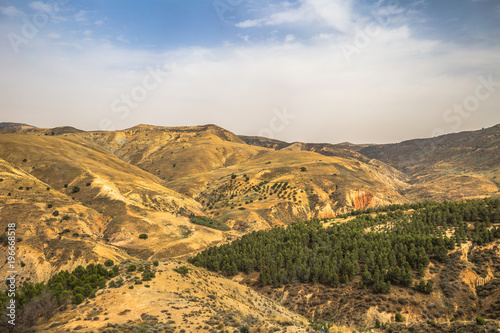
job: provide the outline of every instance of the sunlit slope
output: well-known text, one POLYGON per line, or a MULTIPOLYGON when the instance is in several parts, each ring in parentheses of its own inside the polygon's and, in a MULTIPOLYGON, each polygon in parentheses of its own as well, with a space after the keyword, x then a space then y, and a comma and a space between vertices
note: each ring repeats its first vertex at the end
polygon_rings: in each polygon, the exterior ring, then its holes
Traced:
MULTIPOLYGON (((9 223, 14 223, 16 227, 16 260, 15 267, 21 280, 41 281, 46 280, 53 274, 62 269, 73 269, 78 265, 102 260, 108 258, 116 260, 123 260, 130 256, 118 248, 106 243, 103 239, 107 223, 106 216, 73 200, 66 195, 0 158, 0 226, 3 230, 9 223)), ((5 260, 0 265, 0 270, 4 276, 10 270, 5 260)), ((7 259, 7 247, 1 245, 0 249, 3 257, 7 259)))
POLYGON ((357 159, 334 156, 324 156, 317 153, 299 150, 281 151, 248 145, 234 134, 214 125, 170 128, 141 125, 127 130, 114 132, 91 132, 74 134, 75 138, 82 137, 112 152, 126 162, 133 164, 165 181, 165 186, 198 200, 208 213, 233 225, 239 223, 243 229, 246 225, 253 229, 281 223, 287 223, 312 217, 327 217, 347 210, 405 201, 397 191, 405 187, 404 177, 400 172, 377 161, 362 162, 357 159), (269 189, 275 184, 282 186, 288 183, 280 194, 269 189))
MULTIPOLYGON (((160 261, 159 266, 152 268, 156 276, 150 281, 139 284, 134 284, 135 279, 141 279, 141 272, 126 273, 126 265, 121 265, 121 274, 112 280, 125 280, 123 285, 117 288, 109 288, 98 292, 96 297, 74 308, 69 307, 49 320, 39 320, 38 329, 50 332, 77 331, 100 331, 113 328, 118 332, 145 332, 149 331, 170 332, 199 332, 222 331, 232 332, 246 326, 253 332, 269 332, 286 330, 286 332, 306 332, 309 324, 305 318, 288 310, 282 305, 277 303, 241 284, 182 262, 170 261, 160 261), (185 277, 173 270, 182 265, 188 265, 189 272, 185 277)), ((134 262, 140 268, 141 262, 134 262)))
MULTIPOLYGON (((5 134, 0 136, 0 157, 47 184, 54 190, 60 191, 70 203, 83 205, 101 214, 103 220, 101 230, 103 242, 125 249, 131 255, 146 257, 164 254, 170 257, 192 252, 218 242, 223 241, 226 237, 224 233, 192 224, 189 220, 189 216, 203 214, 201 205, 195 201, 163 186, 162 181, 153 175, 121 160, 108 151, 91 142, 69 134, 58 136, 5 134), (149 236, 147 240, 138 238, 143 232, 149 236)), ((10 204, 10 196, 5 203, 10 204)))

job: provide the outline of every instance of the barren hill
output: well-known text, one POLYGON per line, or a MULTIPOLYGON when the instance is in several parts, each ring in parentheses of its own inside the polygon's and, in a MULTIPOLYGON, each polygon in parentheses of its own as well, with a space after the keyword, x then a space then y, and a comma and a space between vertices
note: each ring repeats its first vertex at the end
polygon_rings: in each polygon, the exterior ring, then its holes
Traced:
POLYGON ((1 122, 0 125, 0 130, 6 130, 13 129, 11 130, 25 129, 34 128, 36 127, 27 124, 21 123, 5 122, 1 122))
POLYGON ((442 200, 444 199, 453 200, 491 195, 500 192, 500 140, 500 124, 493 127, 476 131, 463 132, 440 136, 435 138, 411 140, 395 144, 379 145, 374 145, 362 148, 359 152, 366 156, 380 160, 394 167, 408 175, 413 186, 401 193, 411 200, 417 200, 423 198, 442 200))

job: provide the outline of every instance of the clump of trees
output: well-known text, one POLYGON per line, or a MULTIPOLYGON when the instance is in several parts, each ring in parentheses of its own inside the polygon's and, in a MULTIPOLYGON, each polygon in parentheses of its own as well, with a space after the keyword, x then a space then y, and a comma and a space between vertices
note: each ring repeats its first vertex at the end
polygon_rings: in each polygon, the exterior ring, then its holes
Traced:
MULTIPOLYGON (((102 264, 90 264, 85 268, 80 265, 71 272, 64 270, 51 277, 46 284, 42 282, 34 284, 26 281, 19 287, 15 294, 16 307, 19 309, 19 321, 16 320, 16 329, 32 328, 39 316, 43 316, 49 319, 55 312, 56 308, 69 302, 76 304, 80 304, 87 298, 94 297, 97 290, 106 287, 107 281, 118 274, 119 270, 118 266, 114 266, 113 269, 108 270, 102 264)), ((4 310, 6 304, 11 301, 6 292, 0 292, 0 311, 4 310)))
POLYGON ((224 231, 230 230, 230 227, 228 226, 224 223, 216 219, 204 216, 193 216, 195 217, 191 217, 191 222, 197 224, 216 229, 224 231))

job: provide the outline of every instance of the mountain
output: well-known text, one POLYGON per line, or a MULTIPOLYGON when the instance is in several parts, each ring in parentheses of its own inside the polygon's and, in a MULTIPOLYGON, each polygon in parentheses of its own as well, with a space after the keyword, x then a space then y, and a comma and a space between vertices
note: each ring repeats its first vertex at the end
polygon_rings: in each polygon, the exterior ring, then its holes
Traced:
POLYGON ((36 128, 33 126, 22 123, 4 122, 0 122, 0 130, 14 130, 23 129, 36 128))
POLYGON ((276 150, 306 151, 315 152, 325 156, 334 156, 346 158, 353 158, 363 162, 369 162, 370 159, 354 150, 346 144, 345 145, 341 144, 336 145, 327 143, 305 143, 299 142, 289 143, 273 139, 269 139, 264 137, 248 136, 239 136, 242 140, 248 144, 261 147, 270 148, 276 150))
POLYGON ((276 150, 248 145, 239 137, 230 132, 213 125, 194 127, 156 127, 143 125, 126 130, 113 132, 89 132, 76 134, 76 136, 95 143, 111 152, 124 161, 151 173, 164 180, 165 186, 201 202, 206 213, 223 220, 232 226, 236 223, 245 224, 236 228, 256 230, 274 225, 315 217, 331 217, 352 208, 361 208, 406 201, 397 191, 405 187, 404 176, 396 170, 378 161, 372 161, 360 155, 356 158, 349 156, 326 156, 303 150, 276 150))
MULTIPOLYGON (((45 280, 55 271, 108 257, 124 259, 133 256, 144 258, 157 257, 172 257, 188 254, 238 235, 233 232, 223 232, 193 224, 188 217, 192 215, 204 215, 201 204, 192 199, 165 187, 163 181, 151 174, 121 160, 111 153, 92 142, 70 134, 55 136, 15 134, 2 134, 0 138, 0 156, 2 168, 0 174, 0 220, 2 224, 15 223, 18 227, 17 235, 20 239, 18 255, 20 260, 32 263, 20 269, 22 276, 36 281, 45 280), (139 239, 139 234, 149 234, 148 240, 139 239)), ((0 266, 2 272, 8 270, 4 261, 0 266)))
POLYGON ((412 186, 400 193, 410 200, 420 200, 424 198, 440 200, 456 200, 493 195, 497 195, 500 191, 500 148, 500 124, 490 128, 474 131, 455 133, 427 139, 410 140, 395 144, 373 145, 360 149, 359 152, 367 157, 377 159, 390 165, 407 175, 412 186))
MULTIPOLYGON (((244 323, 256 331, 261 323, 269 332, 279 329, 298 332, 308 328, 303 319, 317 320, 319 328, 327 317, 342 325, 364 322, 367 329, 375 317, 392 323, 395 311, 402 311, 406 317, 418 322, 437 321, 431 330, 455 330, 448 323, 458 312, 453 306, 464 303, 458 326, 470 328, 466 321, 479 314, 495 312, 500 255, 493 231, 500 225, 492 203, 485 206, 478 213, 492 212, 489 219, 480 220, 471 213, 458 221, 448 208, 428 215, 427 221, 439 237, 425 244, 425 250, 430 252, 432 264, 421 275, 435 282, 436 292, 431 298, 404 287, 394 285, 392 296, 374 297, 371 291, 358 285, 360 277, 347 278, 343 285, 333 289, 311 282, 280 286, 261 286, 258 274, 233 273, 232 267, 219 267, 225 277, 188 265, 186 259, 214 246, 229 244, 247 234, 263 236, 264 230, 283 230, 292 223, 317 218, 336 228, 349 223, 360 210, 369 209, 372 215, 353 230, 376 235, 381 231, 406 232, 407 225, 396 226, 400 221, 407 222, 413 211, 409 203, 435 199, 439 201, 499 196, 500 154, 500 125, 491 128, 387 145, 367 145, 287 142, 259 137, 238 136, 218 126, 210 124, 202 126, 166 127, 142 125, 119 131, 83 131, 73 127, 39 128, 29 126, 5 125, 0 131, 0 228, 16 223, 16 261, 20 282, 47 282, 55 273, 111 259, 120 265, 121 283, 129 289, 107 287, 97 293, 96 299, 61 310, 50 322, 39 318, 39 328, 55 332, 78 329, 99 330, 105 326, 126 332, 139 329, 176 327, 191 331, 237 328, 244 323), (159 259, 162 266, 154 269, 158 277, 147 287, 133 285, 137 276, 125 267, 130 263, 144 264, 159 259), (451 261, 443 262, 432 257, 444 242, 450 242, 457 231, 469 233, 460 248, 449 252, 451 261), (172 269, 185 264, 193 271, 191 275, 182 277, 172 269), (381 207, 400 203, 406 211, 390 212, 381 207), (387 216, 400 218, 377 229, 371 224, 382 222, 387 216), (447 224, 441 228, 430 222, 431 218, 447 224), (150 311, 155 318, 143 316, 150 311), (460 281, 456 286, 450 276, 460 281)), ((317 251, 315 232, 299 238, 309 251, 317 251)), ((353 254, 354 248, 347 247, 343 254, 364 264, 363 258, 353 254)), ((1 234, 0 252, 7 257, 6 237, 1 234)), ((339 243, 361 237, 349 231, 339 243)), ((6 261, 0 264, 0 272, 5 275, 9 269, 6 261)), ((229 253, 227 260, 223 256, 217 259, 228 263, 237 253, 229 253)), ((339 270, 350 266, 338 256, 339 270)), ((386 326, 389 331, 403 328, 386 326)), ((395 252, 409 251, 410 247, 395 252)))

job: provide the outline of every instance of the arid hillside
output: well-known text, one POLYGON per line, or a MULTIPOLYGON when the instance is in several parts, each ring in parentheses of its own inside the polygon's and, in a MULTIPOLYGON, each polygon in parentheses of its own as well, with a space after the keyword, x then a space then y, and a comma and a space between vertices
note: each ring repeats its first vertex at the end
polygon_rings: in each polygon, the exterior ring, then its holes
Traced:
POLYGON ((475 131, 463 132, 426 139, 411 140, 395 144, 379 145, 373 145, 359 149, 360 153, 368 157, 380 160, 394 167, 407 175, 410 179, 412 186, 401 192, 404 196, 413 201, 425 198, 439 200, 457 200, 498 194, 500 190, 500 124, 493 127, 475 131))
POLYGON ((16 223, 20 249, 19 257, 30 271, 22 276, 36 280, 45 280, 55 271, 104 258, 149 257, 167 258, 191 253, 238 235, 192 224, 188 218, 192 215, 203 215, 202 206, 194 200, 165 187, 162 181, 155 176, 121 160, 108 151, 93 143, 67 134, 59 136, 4 134, 0 136, 1 179, 0 186, 0 219, 3 228, 9 223, 16 223), (142 234, 147 235, 147 239, 138 238, 142 234))
POLYGON ((183 275, 173 270, 185 264, 174 260, 160 261, 158 268, 150 264, 155 275, 150 281, 141 281, 141 271, 128 272, 127 267, 133 264, 139 268, 149 264, 145 262, 126 262, 120 265, 120 274, 111 280, 118 287, 109 287, 99 291, 95 297, 77 306, 71 306, 47 320, 39 320, 38 329, 49 332, 80 331, 101 331, 106 329, 110 332, 139 332, 143 331, 176 332, 209 332, 232 331, 244 327, 262 332, 280 331, 284 329, 288 332, 306 332, 309 325, 305 318, 290 311, 281 305, 245 286, 188 264, 188 273, 183 275))

